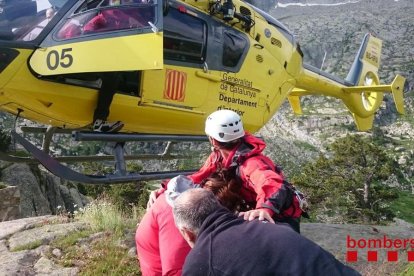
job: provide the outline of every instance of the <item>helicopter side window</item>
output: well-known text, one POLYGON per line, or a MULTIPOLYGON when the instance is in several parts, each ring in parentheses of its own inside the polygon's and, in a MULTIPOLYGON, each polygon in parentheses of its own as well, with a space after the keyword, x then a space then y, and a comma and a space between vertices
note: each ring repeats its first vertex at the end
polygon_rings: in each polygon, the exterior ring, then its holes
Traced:
POLYGON ((226 67, 236 67, 239 62, 247 46, 247 42, 244 38, 228 32, 224 32, 223 39, 223 49, 222 64, 226 67))
POLYGON ((171 9, 168 14, 164 18, 164 55, 165 59, 186 62, 198 63, 202 64, 205 59, 205 42, 207 29, 204 21, 179 11, 175 9, 171 9))
POLYGON ((41 1, 23 0, 0 0, 0 40, 17 41, 31 41, 37 38, 38 36, 50 22, 61 6, 65 4, 68 0, 59 1, 60 6, 55 6, 56 2, 45 0, 41 1))
POLYGON ((29 29, 26 33, 23 34, 19 40, 28 41, 34 40, 41 32, 51 20, 56 13, 57 12, 54 7, 51 7, 46 10, 45 9, 44 15, 37 17, 41 19, 40 20, 37 24, 33 25, 35 27, 29 29))
POLYGON ((142 28, 150 27, 149 22, 155 22, 155 5, 148 3, 136 2, 132 0, 105 0, 100 2, 94 1, 87 2, 86 5, 82 5, 74 14, 72 17, 67 20, 57 33, 56 37, 59 39, 69 39, 91 34, 123 30, 142 28))

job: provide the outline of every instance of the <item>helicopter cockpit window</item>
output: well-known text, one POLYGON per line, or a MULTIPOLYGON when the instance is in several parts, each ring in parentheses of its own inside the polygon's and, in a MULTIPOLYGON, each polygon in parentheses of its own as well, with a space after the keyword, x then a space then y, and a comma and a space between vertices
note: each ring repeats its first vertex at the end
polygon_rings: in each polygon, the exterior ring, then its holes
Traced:
POLYGON ((185 13, 183 13, 175 9, 170 9, 168 13, 164 18, 164 58, 168 60, 172 60, 184 62, 198 63, 202 64, 205 59, 205 48, 206 30, 207 32, 206 24, 201 20, 185 13))
POLYGON ((39 0, 35 1, 29 0, 0 0, 0 40, 17 41, 30 41, 35 39, 50 22, 53 17, 57 12, 59 8, 63 6, 67 0, 62 0, 57 3, 52 0, 39 0))
POLYGON ((222 64, 226 67, 236 67, 239 62, 247 46, 247 42, 244 38, 228 32, 224 32, 223 41, 223 49, 222 64))
POLYGON ((153 2, 142 2, 139 0, 105 0, 101 1, 93 0, 91 1, 87 1, 81 5, 69 19, 64 24, 57 33, 56 37, 59 39, 69 39, 92 34, 115 31, 151 27, 149 22, 154 23, 155 19, 155 6, 153 2))

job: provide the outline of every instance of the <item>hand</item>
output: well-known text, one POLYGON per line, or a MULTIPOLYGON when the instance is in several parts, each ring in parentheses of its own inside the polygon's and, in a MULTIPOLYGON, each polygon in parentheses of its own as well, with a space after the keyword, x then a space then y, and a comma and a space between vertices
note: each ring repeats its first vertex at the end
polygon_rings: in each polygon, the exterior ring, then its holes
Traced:
POLYGON ((240 212, 239 215, 239 216, 243 216, 245 221, 246 220, 251 221, 258 217, 258 218, 260 221, 267 220, 268 222, 275 223, 273 219, 271 217, 268 212, 267 212, 263 209, 254 209, 256 210, 252 210, 244 212, 240 212))
POLYGON ((150 208, 154 203, 157 197, 157 191, 152 191, 149 196, 149 199, 147 203, 147 212, 150 208))

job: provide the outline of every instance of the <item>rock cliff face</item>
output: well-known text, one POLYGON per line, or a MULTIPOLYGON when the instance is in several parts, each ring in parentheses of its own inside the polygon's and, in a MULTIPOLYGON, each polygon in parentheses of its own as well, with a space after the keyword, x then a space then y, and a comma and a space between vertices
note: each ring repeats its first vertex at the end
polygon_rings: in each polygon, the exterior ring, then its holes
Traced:
MULTIPOLYGON (((414 11, 414 0, 403 0, 399 1, 385 0, 372 1, 368 0, 352 1, 340 1, 345 5, 336 5, 328 6, 315 4, 323 2, 318 0, 300 1, 314 5, 304 6, 296 6, 278 7, 270 13, 287 26, 295 35, 300 44, 305 56, 305 62, 320 68, 323 56, 326 51, 326 58, 322 69, 345 79, 365 33, 371 33, 383 40, 380 75, 383 82, 390 82, 396 73, 401 74, 407 78, 409 84, 407 88, 411 88, 414 80, 414 66, 412 58, 413 34, 414 26, 411 16, 414 11)), ((337 2, 332 0, 328 2, 337 2)))
MULTIPOLYGON (((305 63, 312 65, 341 78, 346 77, 365 34, 370 32, 383 40, 381 63, 379 72, 381 83, 390 83, 396 74, 401 74, 407 79, 404 96, 406 115, 402 116, 397 115, 392 97, 388 95, 376 116, 375 123, 375 129, 380 130, 396 143, 402 145, 401 151, 394 151, 394 145, 388 145, 390 153, 394 155, 396 160, 410 156, 414 146, 411 142, 413 138, 414 124, 412 118, 414 111, 413 89, 414 83, 414 41, 413 37, 414 25, 412 18, 414 11, 414 0, 380 0, 376 1, 366 0, 355 1, 313 0, 289 1, 278 1, 278 6, 269 13, 279 20, 293 32, 303 51, 305 63)), ((287 102, 260 132, 269 144, 268 153, 272 158, 285 167, 288 174, 299 169, 301 164, 312 159, 324 150, 325 145, 351 132, 356 132, 352 116, 338 100, 322 97, 303 97, 301 101, 305 115, 298 117, 294 116, 287 102)), ((407 173, 412 175, 411 165, 406 165, 407 173)))
POLYGON ((11 220, 16 219, 20 217, 20 192, 17 186, 6 186, 2 188, 2 184, 0 181, 0 198, 2 199, 0 202, 0 222, 3 221, 11 220))
MULTIPOLYGON (((72 212, 77 208, 82 207, 88 203, 88 199, 80 193, 75 186, 68 182, 64 181, 41 170, 37 166, 24 164, 8 164, 0 170, 0 180, 6 185, 15 186, 20 196, 20 202, 19 206, 20 210, 19 214, 13 213, 13 216, 5 216, 3 220, 54 214, 67 211, 72 212)), ((10 193, 9 207, 13 206, 12 198, 16 196, 10 193)))

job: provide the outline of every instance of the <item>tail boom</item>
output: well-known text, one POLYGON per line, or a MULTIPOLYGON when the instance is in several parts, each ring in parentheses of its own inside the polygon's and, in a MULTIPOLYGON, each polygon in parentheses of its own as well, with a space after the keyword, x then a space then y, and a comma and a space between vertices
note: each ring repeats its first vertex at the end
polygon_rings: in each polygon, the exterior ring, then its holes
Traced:
POLYGON ((301 114, 302 110, 300 104, 300 96, 311 95, 323 95, 337 98, 343 101, 346 106, 352 114, 359 130, 369 130, 372 126, 375 113, 379 108, 383 100, 384 93, 392 93, 397 110, 400 114, 404 114, 403 90, 405 81, 404 77, 397 75, 391 84, 380 85, 378 71, 382 41, 370 35, 366 35, 347 78, 343 80, 309 65, 305 65, 300 76, 297 80, 296 86, 287 97, 295 114, 301 114))

